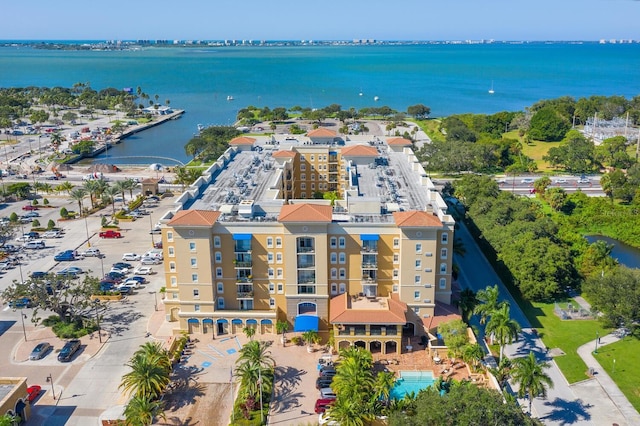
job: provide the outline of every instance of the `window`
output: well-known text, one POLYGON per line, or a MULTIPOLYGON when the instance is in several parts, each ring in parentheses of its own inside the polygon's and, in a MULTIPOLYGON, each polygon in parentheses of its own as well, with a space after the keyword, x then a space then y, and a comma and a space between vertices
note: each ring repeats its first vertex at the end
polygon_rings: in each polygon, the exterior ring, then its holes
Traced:
POLYGON ((446 280, 445 278, 441 278, 439 281, 439 288, 442 289, 446 289, 446 280))
POLYGON ((175 262, 170 262, 169 265, 170 272, 175 272, 176 270, 176 266, 175 262))
POLYGON ((179 294, 177 292, 173 292, 175 293, 172 293, 172 299, 178 299, 179 294))
POLYGON ((169 257, 175 257, 175 251, 174 247, 168 247, 168 253, 169 257))
POLYGON ((276 305, 276 303, 275 298, 270 298, 269 301, 269 305, 271 309, 274 309, 276 305))
POLYGON ((192 274, 191 278, 192 280, 192 282, 197 283, 198 281, 198 274, 192 274))
POLYGON ((269 264, 274 263, 274 254, 270 252, 268 253, 267 254, 267 260, 269 264))
POLYGON ((306 180, 306 174, 302 173, 300 177, 301 180, 306 180))
POLYGON ((276 239, 276 248, 282 248, 282 238, 278 237, 276 239))
POLYGON ((344 249, 346 244, 346 239, 344 237, 340 237, 339 240, 339 248, 344 249))
POLYGON ((214 243, 214 247, 216 248, 220 248, 221 246, 221 240, 219 236, 214 236, 214 240, 213 238, 214 243))
POLYGON ((340 252, 339 255, 339 263, 341 264, 345 264, 346 262, 346 256, 344 252, 340 252))
POLYGON ((310 156, 310 161, 314 161, 315 157, 312 153, 310 156))
POLYGON ((396 279, 399 277, 399 270, 397 269, 393 269, 393 278, 396 279))
POLYGON ((393 257, 393 263, 397 264, 398 262, 399 264, 399 254, 394 254, 393 257))
POLYGON ((392 287, 392 292, 394 293, 398 293, 399 286, 396 284, 395 283, 392 287))
POLYGON ((337 246, 337 238, 335 237, 331 237, 330 240, 330 248, 335 249, 337 246))
POLYGON ((394 248, 398 248, 399 246, 399 238, 394 238, 393 241, 393 246, 394 248))
POLYGON ((301 164, 300 166, 300 170, 302 171, 306 171, 306 164, 301 164))
POLYGON ((190 263, 192 268, 196 268, 197 266, 197 259, 195 258, 190 258, 190 263))
POLYGON ((346 272, 345 268, 340 268, 339 273, 339 278, 342 279, 346 278, 346 272))
POLYGON ((217 300, 218 309, 224 309, 225 305, 224 299, 223 297, 219 297, 217 300))
POLYGON ((274 294, 275 292, 275 284, 273 283, 269 283, 268 288, 269 288, 269 292, 270 294, 274 294))
POLYGON ((173 242, 173 232, 169 231, 168 233, 167 231, 167 239, 169 242, 173 242))
POLYGON ((196 252, 196 243, 194 242, 189 242, 189 247, 190 251, 194 252, 195 250, 196 252))
POLYGON ((301 186, 301 190, 306 190, 306 183, 302 182, 304 183, 301 183, 300 188, 301 186))
POLYGON ((335 268, 331 268, 330 274, 332 279, 336 279, 337 277, 337 269, 335 268))
POLYGON ((420 308, 418 307, 413 307, 413 309, 414 313, 419 315, 420 313, 420 308))
POLYGON ((276 263, 282 263, 282 253, 276 253, 276 263))
POLYGON ((420 270, 421 268, 421 261, 420 259, 416 259, 415 262, 415 268, 416 270, 420 270))
POLYGON ((447 267, 446 263, 442 263, 440 266, 440 273, 442 274, 446 274, 447 272, 447 267))
POLYGON ((273 239, 272 237, 268 237, 266 240, 267 248, 273 248, 273 239))
POLYGON ((170 281, 171 287, 177 287, 177 278, 175 276, 171 276, 173 277, 170 277, 170 281))
MULTIPOLYGON (((316 178, 315 174, 311 174, 311 179, 309 180, 315 181, 316 179, 316 178)), ((313 166, 312 167, 313 169, 313 166)))
POLYGON ((216 263, 221 263, 222 261, 222 253, 220 252, 215 252, 214 256, 215 262, 216 263))
POLYGON ((274 278, 274 269, 272 268, 268 268, 268 277, 270 278, 274 278))
POLYGON ((199 299, 200 295, 199 294, 199 289, 194 289, 193 292, 193 298, 195 299, 199 299))
POLYGON ((200 310, 200 306, 199 304, 195 304, 194 306, 194 310, 195 312, 199 312, 200 310))
POLYGON ((441 236, 441 243, 443 244, 447 244, 448 242, 448 233, 442 233, 441 236))
POLYGON ((276 270, 277 278, 280 278, 280 280, 283 276, 283 269, 281 268, 277 268, 276 270))
POLYGON ((337 295, 338 288, 336 283, 331 283, 331 294, 333 295, 337 295))
POLYGON ((223 272, 221 267, 217 267, 216 270, 216 277, 218 278, 222 278, 223 276, 223 272))
POLYGON ((330 254, 330 263, 334 264, 337 263, 337 253, 333 252, 331 253, 330 254))
POLYGON ((441 257, 442 259, 446 259, 447 257, 448 252, 447 248, 442 248, 441 251, 441 257))
POLYGON ((420 291, 414 291, 414 298, 415 300, 419 300, 420 298, 420 291))
POLYGON ((339 286, 339 293, 342 294, 346 292, 346 285, 344 283, 340 283, 339 286))
POLYGON ((311 183, 311 188, 309 189, 314 190, 315 190, 315 183, 311 183))
POLYGON ((217 285, 217 292, 220 293, 224 293, 224 289, 223 284, 222 282, 218 282, 217 285))
POLYGON ((419 275, 415 275, 414 278, 414 283, 416 284, 420 284, 421 282, 421 276, 419 275))
POLYGON ((301 193, 301 197, 302 199, 306 199, 307 198, 307 194, 308 193, 305 192, 301 193))
POLYGON ((422 245, 421 243, 417 243, 415 246, 416 254, 421 254, 422 252, 422 245))
POLYGON ((282 294, 284 292, 283 288, 283 284, 282 283, 278 283, 277 288, 277 290, 278 294, 282 294))

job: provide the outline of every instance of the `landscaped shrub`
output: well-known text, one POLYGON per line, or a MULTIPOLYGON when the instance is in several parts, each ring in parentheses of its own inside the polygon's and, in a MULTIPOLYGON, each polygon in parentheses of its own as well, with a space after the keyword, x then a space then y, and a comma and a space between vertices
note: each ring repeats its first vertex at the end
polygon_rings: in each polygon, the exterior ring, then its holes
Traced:
POLYGON ((62 207, 60 211, 60 217, 64 219, 67 219, 69 216, 68 210, 64 207, 62 207))

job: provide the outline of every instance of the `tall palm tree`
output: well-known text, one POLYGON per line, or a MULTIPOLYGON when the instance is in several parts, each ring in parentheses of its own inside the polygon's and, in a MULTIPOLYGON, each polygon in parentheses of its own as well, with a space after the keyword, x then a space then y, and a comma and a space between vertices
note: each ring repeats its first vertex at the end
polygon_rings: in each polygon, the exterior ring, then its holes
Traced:
POLYGON ((477 343, 467 345, 463 348, 462 357, 465 362, 472 365, 476 371, 480 362, 484 358, 485 354, 481 346, 477 343))
POLYGON ((374 391, 373 393, 374 401, 382 399, 386 406, 389 402, 391 389, 394 387, 396 379, 395 378, 395 374, 391 372, 385 371, 377 374, 374 380, 373 387, 374 391))
POLYGON ((64 182, 56 186, 55 189, 58 192, 67 192, 68 195, 70 192, 74 187, 74 186, 71 182, 67 181, 64 182))
POLYGON ((522 398, 526 396, 529 403, 529 413, 531 413, 533 397, 546 397, 547 393, 547 387, 553 388, 553 380, 546 374, 544 370, 549 367, 549 363, 537 360, 533 351, 530 351, 527 356, 519 358, 513 359, 513 367, 511 371, 511 376, 514 382, 519 384, 518 396, 522 398))
POLYGON ((82 188, 76 188, 69 191, 69 193, 70 199, 78 202, 79 209, 79 213, 82 214, 83 206, 83 199, 86 197, 87 193, 86 189, 82 188))
POLYGON ((139 349, 134 352, 134 357, 144 357, 163 367, 170 373, 172 369, 170 353, 163 347, 161 343, 157 342, 146 342, 145 344, 141 345, 139 349))
POLYGON ((56 132, 51 135, 51 142, 50 142, 54 149, 56 152, 64 139, 62 135, 58 132, 56 132))
POLYGON ((118 189, 113 186, 107 186, 103 192, 102 196, 104 200, 112 204, 112 215, 115 216, 115 196, 119 194, 120 192, 118 189))
POLYGON ((152 424, 155 417, 157 416, 166 420, 166 416, 162 410, 162 402, 145 397, 134 396, 128 403, 124 409, 125 423, 128 426, 147 426, 152 424))
POLYGON ((357 401, 344 398, 337 398, 327 411, 326 417, 342 426, 364 426, 374 419, 374 416, 357 401))
POLYGON ((455 301, 455 305, 461 310, 461 315, 464 322, 468 324, 473 313, 475 309, 478 304, 478 300, 474 291, 466 287, 462 292, 461 290, 459 300, 455 301))
POLYGON ((268 349, 270 343, 263 341, 250 341, 244 345, 240 350, 240 356, 237 362, 238 363, 246 361, 251 362, 257 362, 264 367, 271 367, 274 365, 274 361, 270 351, 268 349))
POLYGON ((98 190, 98 180, 86 180, 88 181, 84 181, 82 186, 86 191, 89 195, 92 208, 92 210, 95 206, 95 197, 98 190))
POLYGON ((154 357, 136 356, 134 356, 126 365, 131 368, 131 371, 123 376, 119 388, 123 389, 126 393, 130 393, 136 396, 154 399, 159 397, 170 381, 170 375, 165 366, 158 363, 154 357))
POLYGON ((480 323, 485 324, 488 318, 504 304, 508 305, 508 301, 499 302, 499 291, 498 284, 494 286, 488 286, 483 290, 479 290, 476 295, 477 300, 480 302, 474 309, 474 314, 480 315, 480 323))
POLYGON ((133 190, 137 188, 138 184, 139 185, 137 181, 131 178, 128 178, 123 181, 124 183, 124 188, 129 191, 130 197, 130 199, 133 199, 133 190))
POLYGON ((331 387, 336 393, 339 399, 346 398, 358 402, 362 405, 367 401, 369 401, 373 390, 374 379, 370 368, 364 368, 357 358, 348 358, 341 361, 336 368, 337 373, 334 377, 331 387))
POLYGON ((521 329, 520 325, 514 320, 510 318, 510 308, 508 304, 505 304, 491 315, 490 319, 486 325, 485 330, 487 334, 493 334, 500 345, 500 360, 503 360, 504 346, 516 338, 521 329))
POLYGON ((125 192, 128 188, 127 189, 127 185, 124 180, 122 181, 116 181, 113 185, 113 187, 117 189, 117 191, 121 194, 124 204, 125 192))
POLYGON ((254 327, 250 326, 247 326, 242 329, 242 330, 250 341, 252 341, 256 331, 254 327))

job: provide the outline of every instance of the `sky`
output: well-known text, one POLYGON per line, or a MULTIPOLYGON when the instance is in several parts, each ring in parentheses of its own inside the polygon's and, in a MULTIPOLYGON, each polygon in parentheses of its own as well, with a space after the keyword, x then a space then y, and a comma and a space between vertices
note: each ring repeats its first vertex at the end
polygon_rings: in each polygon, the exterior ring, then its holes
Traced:
POLYGON ((3 19, 0 28, 0 40, 136 40, 140 39, 197 40, 347 40, 361 39, 392 40, 561 40, 640 39, 640 0, 444 0, 314 0, 111 0, 103 2, 80 0, 30 0, 29 2, 7 1, 2 8, 3 19))

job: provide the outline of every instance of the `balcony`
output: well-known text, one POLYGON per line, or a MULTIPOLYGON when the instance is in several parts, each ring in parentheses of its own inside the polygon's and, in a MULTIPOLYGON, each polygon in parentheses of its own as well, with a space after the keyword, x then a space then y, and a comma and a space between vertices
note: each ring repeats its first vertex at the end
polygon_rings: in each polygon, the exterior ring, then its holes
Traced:
POLYGON ((236 282, 239 284, 246 283, 252 283, 253 281, 252 276, 237 276, 236 278, 236 282))
POLYGON ((312 247, 299 247, 301 246, 297 247, 297 253, 314 253, 314 248, 312 247))
POLYGON ((363 244, 361 248, 361 253, 375 254, 379 251, 378 250, 377 244, 363 244))
POLYGON ((251 268, 252 266, 252 261, 236 261, 238 260, 234 261, 234 267, 237 268, 251 268))
POLYGON ((298 285, 298 294, 316 294, 316 286, 314 285, 298 285))
POLYGON ((253 299, 254 295, 254 292, 252 291, 248 292, 237 292, 237 294, 236 299, 240 300, 241 299, 253 299))
POLYGON ((378 288, 377 284, 364 284, 363 282, 362 288, 362 292, 365 297, 376 297, 377 295, 377 288, 378 288))

